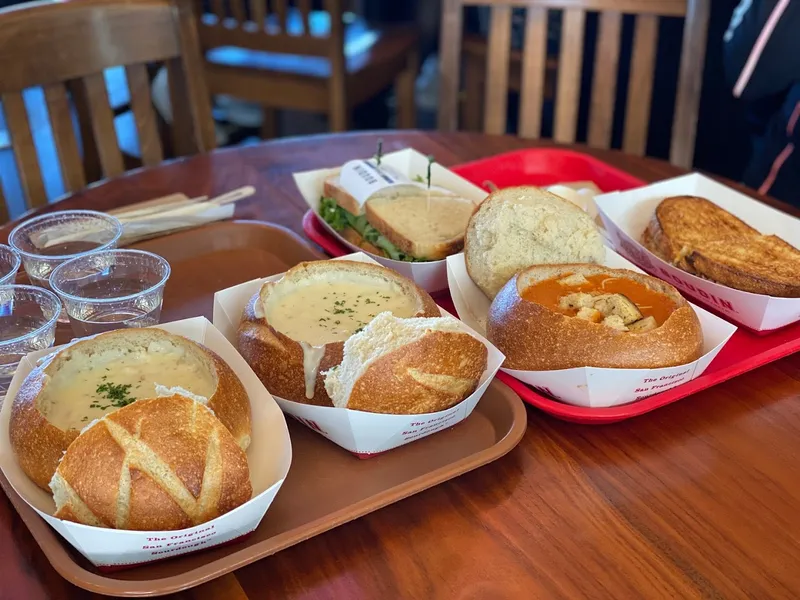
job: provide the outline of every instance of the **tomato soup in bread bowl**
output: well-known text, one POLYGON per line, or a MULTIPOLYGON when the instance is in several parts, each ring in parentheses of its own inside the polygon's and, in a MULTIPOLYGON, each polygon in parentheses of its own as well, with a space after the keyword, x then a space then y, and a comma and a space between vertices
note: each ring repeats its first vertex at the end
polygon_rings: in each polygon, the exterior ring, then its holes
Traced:
POLYGON ((523 370, 555 370, 582 367, 645 369, 675 366, 691 362, 702 356, 703 338, 700 323, 693 309, 673 286, 652 277, 631 271, 586 264, 538 265, 522 270, 502 288, 491 304, 487 324, 487 338, 506 355, 506 368, 523 370))

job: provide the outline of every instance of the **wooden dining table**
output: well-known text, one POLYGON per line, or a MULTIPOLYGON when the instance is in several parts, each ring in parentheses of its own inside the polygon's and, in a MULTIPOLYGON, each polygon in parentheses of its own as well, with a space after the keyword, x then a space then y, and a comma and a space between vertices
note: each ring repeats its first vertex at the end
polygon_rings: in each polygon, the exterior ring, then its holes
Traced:
MULTIPOLYGON (((800 359, 792 355, 633 420, 602 426, 578 425, 558 420, 529 407, 527 432, 518 447, 497 461, 173 597, 213 600, 275 599, 329 599, 680 598, 800 598, 800 359)), ((379 136, 385 152, 412 147, 448 166, 512 150, 547 144, 540 141, 469 133, 379 132, 292 138, 214 152, 131 173, 75 194, 48 209, 86 208, 105 210, 175 192, 212 196, 247 184, 256 187, 257 195, 236 205, 236 217, 278 223, 302 234, 301 219, 307 207, 293 184, 292 172, 330 166, 373 154, 379 136)), ((54 571, 6 497, 0 495, 0 597, 33 600, 39 598, 100 598, 66 582, 54 571)), ((677 175, 682 171, 662 161, 580 147, 576 148, 649 182, 677 175)), ((9 225, 0 228, 0 242, 8 235, 9 225)))

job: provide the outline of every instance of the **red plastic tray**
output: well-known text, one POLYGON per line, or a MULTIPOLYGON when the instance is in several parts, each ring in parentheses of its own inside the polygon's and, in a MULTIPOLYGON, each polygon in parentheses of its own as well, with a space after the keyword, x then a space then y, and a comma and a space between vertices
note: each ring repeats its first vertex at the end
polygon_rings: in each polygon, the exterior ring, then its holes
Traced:
POLYGON ((621 191, 643 186, 645 182, 627 173, 609 165, 589 155, 569 150, 542 148, 533 148, 510 152, 460 165, 452 170, 473 183, 486 188, 485 183, 490 181, 500 188, 525 185, 547 186, 565 182, 592 181, 604 192, 621 191))
MULTIPOLYGON (((617 422, 644 414, 800 350, 800 322, 767 335, 755 334, 740 327, 701 376, 687 383, 632 403, 608 408, 590 408, 570 405, 544 395, 502 371, 497 377, 508 385, 527 403, 562 420, 585 424, 604 424, 617 422)), ((530 149, 505 154, 451 168, 457 173, 480 186, 488 179, 500 187, 519 185, 546 185, 566 181, 592 181, 605 192, 639 187, 643 182, 592 157, 571 151, 540 149, 530 149)), ((352 252, 328 233, 311 210, 303 217, 303 228, 307 236, 332 256, 340 256, 352 252)), ((447 310, 455 314, 455 309, 446 291, 435 299, 447 310)))

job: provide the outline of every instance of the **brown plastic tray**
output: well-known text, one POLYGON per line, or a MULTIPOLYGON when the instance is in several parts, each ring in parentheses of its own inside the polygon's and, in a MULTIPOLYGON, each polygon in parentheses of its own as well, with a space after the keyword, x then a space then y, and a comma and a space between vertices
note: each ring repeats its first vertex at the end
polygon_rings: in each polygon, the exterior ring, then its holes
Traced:
MULTIPOLYGON (((495 379, 469 418, 448 430, 366 460, 359 459, 294 421, 288 422, 293 449, 293 463, 285 483, 258 528, 246 538, 228 545, 112 573, 101 573, 68 544, 15 493, 1 473, 0 484, 55 569, 69 582, 93 592, 118 596, 158 596, 196 586, 404 498, 500 458, 516 446, 525 432, 527 417, 523 402, 506 386, 495 379)), ((162 321, 202 315, 211 318, 214 291, 255 278, 278 273, 303 260, 325 258, 290 231, 274 225, 252 222, 224 222, 139 243, 135 247, 159 253, 170 261, 173 271, 166 289, 162 321)))

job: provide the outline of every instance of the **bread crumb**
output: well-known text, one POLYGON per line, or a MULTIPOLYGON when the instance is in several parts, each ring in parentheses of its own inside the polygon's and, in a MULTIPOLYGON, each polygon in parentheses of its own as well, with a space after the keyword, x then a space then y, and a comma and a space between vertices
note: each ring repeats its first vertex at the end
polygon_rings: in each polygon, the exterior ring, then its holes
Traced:
POLYGON ((606 326, 616 330, 625 332, 629 330, 625 325, 621 316, 615 315, 610 315, 605 318, 602 323, 606 326))
POLYGON ((576 316, 581 319, 587 320, 596 323, 600 323, 603 319, 603 314, 599 311, 593 308, 586 307, 582 307, 578 312, 576 316))

